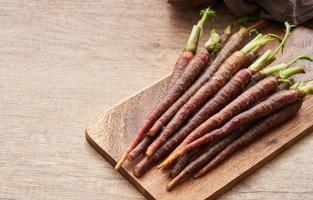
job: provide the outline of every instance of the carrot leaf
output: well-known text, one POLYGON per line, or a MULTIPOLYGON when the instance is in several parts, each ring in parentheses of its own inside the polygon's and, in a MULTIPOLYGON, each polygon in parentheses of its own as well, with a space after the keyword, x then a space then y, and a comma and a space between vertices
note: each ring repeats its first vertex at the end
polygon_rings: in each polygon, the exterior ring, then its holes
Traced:
POLYGON ((256 35, 260 34, 257 29, 253 29, 249 31, 249 35, 256 34, 256 35))
POLYGON ((300 56, 296 58, 287 64, 287 66, 290 66, 294 64, 300 60, 306 60, 312 62, 313 60, 313 58, 312 58, 308 56, 300 56))
POLYGON ((297 82, 293 84, 290 88, 291 89, 296 89, 300 87, 304 86, 304 82, 302 80, 301 82, 297 82))
POLYGON ((274 52, 272 56, 272 57, 276 56, 276 55, 279 51, 281 48, 282 53, 285 46, 286 41, 290 33, 291 29, 294 26, 292 25, 291 25, 287 22, 285 22, 285 33, 284 37, 280 43, 280 44, 274 52))
POLYGON ((200 11, 200 16, 202 16, 198 23, 197 22, 197 26, 201 28, 201 33, 202 33, 204 25, 209 19, 212 19, 216 17, 216 12, 209 7, 200 11))

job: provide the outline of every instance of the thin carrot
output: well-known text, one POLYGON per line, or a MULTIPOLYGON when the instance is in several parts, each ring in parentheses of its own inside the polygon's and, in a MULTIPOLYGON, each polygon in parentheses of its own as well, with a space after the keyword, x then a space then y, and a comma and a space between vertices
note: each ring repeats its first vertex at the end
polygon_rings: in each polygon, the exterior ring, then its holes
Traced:
MULTIPOLYGON (((165 168, 170 166, 178 157, 180 153, 177 153, 186 146, 199 138, 205 134, 221 126, 229 120, 240 113, 256 103, 268 95, 278 87, 279 81, 278 82, 279 76, 271 76, 261 81, 254 86, 250 88, 243 93, 238 97, 219 112, 211 117, 199 126, 185 138, 185 139, 176 150, 158 167, 165 168)), ((290 76, 295 74, 289 74, 290 76)))
POLYGON ((249 143, 253 140, 260 135, 273 128, 282 124, 294 116, 295 116, 301 107, 302 103, 302 100, 298 100, 298 101, 290 105, 283 108, 274 114, 264 119, 259 122, 240 137, 229 145, 210 162, 197 173, 197 174, 193 177, 198 178, 202 176, 210 171, 218 165, 228 158, 236 151, 249 143))
POLYGON ((190 117, 210 98, 218 92, 231 78, 234 74, 241 69, 246 62, 251 62, 254 57, 255 53, 254 49, 258 48, 265 44, 273 38, 267 36, 263 36, 258 39, 247 44, 245 47, 231 55, 222 65, 217 72, 213 75, 211 79, 202 86, 187 102, 175 115, 174 117, 166 127, 148 148, 145 154, 149 157, 163 145, 167 139, 190 117))
POLYGON ((230 135, 226 137, 219 140, 219 141, 198 157, 189 164, 172 180, 170 182, 167 186, 167 190, 170 190, 180 183, 187 179, 188 178, 194 173, 199 170, 203 167, 211 160, 222 151, 232 142, 242 135, 242 133, 246 131, 248 128, 248 126, 240 128, 230 135))
POLYGON ((261 118, 270 114, 283 107, 293 103, 301 99, 306 95, 313 91, 313 86, 308 87, 304 86, 296 90, 287 90, 276 93, 271 96, 250 109, 238 115, 229 121, 222 127, 213 131, 208 133, 200 138, 185 146, 172 155, 168 160, 162 163, 166 166, 170 162, 172 162, 181 156, 193 150, 201 147, 220 138, 230 134, 234 130, 238 127, 245 125, 261 118))
MULTIPOLYGON (((118 170, 126 159, 128 155, 137 145, 143 139, 144 135, 152 126, 157 119, 174 103, 193 82, 196 78, 201 72, 206 65, 208 61, 210 53, 209 51, 213 51, 213 49, 208 50, 206 49, 201 49, 199 53, 197 53, 184 69, 184 73, 176 83, 169 89, 167 93, 163 98, 161 102, 157 105, 143 123, 138 129, 132 141, 128 147, 115 167, 116 170, 118 170)), ((209 8, 205 10, 205 11, 201 19, 198 24, 194 26, 191 34, 191 39, 187 41, 188 50, 196 51, 199 38, 202 31, 204 23, 210 18, 214 16, 215 12, 209 8)))

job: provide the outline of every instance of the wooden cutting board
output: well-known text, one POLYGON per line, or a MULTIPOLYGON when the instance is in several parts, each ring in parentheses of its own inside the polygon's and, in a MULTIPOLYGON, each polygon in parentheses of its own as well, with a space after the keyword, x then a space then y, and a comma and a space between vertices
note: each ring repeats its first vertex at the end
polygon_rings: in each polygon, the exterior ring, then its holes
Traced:
MULTIPOLYGON (((274 130, 270 131, 247 147, 239 151, 217 168, 202 178, 195 180, 189 179, 171 192, 166 191, 165 186, 169 179, 166 173, 154 167, 140 179, 134 177, 131 170, 134 163, 125 163, 123 168, 119 172, 129 181, 148 199, 169 199, 173 200, 186 199, 200 200, 205 199, 215 199, 227 190, 272 159, 295 142, 307 134, 313 131, 313 97, 307 97, 298 115, 286 124, 274 130)), ((130 142, 137 127, 144 119, 144 118, 161 99, 165 91, 168 81, 168 77, 164 79, 138 93, 122 103, 90 120, 86 128, 86 137, 89 144, 93 147, 110 163, 114 166, 130 142)), ((286 62, 299 55, 313 55, 313 31, 300 27, 294 30, 292 35, 288 42, 283 55, 278 56, 276 63, 284 61, 286 62)), ((301 64, 306 65, 307 74, 296 77, 297 80, 313 77, 312 68, 308 62, 302 62, 301 64)), ((274 27, 269 29, 277 33, 277 28, 274 27)))

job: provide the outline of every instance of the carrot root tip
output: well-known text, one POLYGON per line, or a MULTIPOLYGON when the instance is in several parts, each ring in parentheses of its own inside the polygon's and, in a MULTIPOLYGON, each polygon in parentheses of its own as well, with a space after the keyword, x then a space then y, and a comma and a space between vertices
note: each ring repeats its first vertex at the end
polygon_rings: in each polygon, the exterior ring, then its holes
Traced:
POLYGON ((173 185, 170 183, 166 185, 166 189, 167 191, 171 191, 173 189, 173 185))
POLYGON ((122 165, 125 161, 127 158, 127 154, 124 154, 118 162, 114 168, 115 170, 119 170, 120 169, 122 165))
POLYGON ((146 154, 146 155, 149 159, 153 154, 152 150, 149 148, 148 148, 145 154, 146 154))
POLYGON ((158 165, 157 168, 158 169, 162 169, 163 167, 162 168, 162 163, 158 165))

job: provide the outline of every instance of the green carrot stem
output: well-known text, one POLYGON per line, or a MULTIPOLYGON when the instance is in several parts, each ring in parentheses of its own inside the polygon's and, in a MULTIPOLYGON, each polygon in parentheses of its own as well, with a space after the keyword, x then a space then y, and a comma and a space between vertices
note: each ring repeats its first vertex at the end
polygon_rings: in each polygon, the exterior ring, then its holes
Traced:
POLYGON ((224 29, 224 34, 230 35, 232 31, 232 27, 233 26, 229 25, 224 29))
MULTIPOLYGON (((292 61, 287 64, 283 63, 278 64, 271 67, 266 68, 260 71, 261 74, 265 76, 269 76, 277 73, 282 70, 284 70, 291 66, 293 64, 300 60, 307 60, 312 61, 310 57, 306 56, 300 56, 298 57, 292 61)), ((272 57, 272 59, 275 59, 275 57, 272 57)))
POLYGON ((256 54, 262 46, 257 46, 251 50, 250 53, 256 54))
POLYGON ((240 27, 239 33, 242 34, 246 34, 248 31, 248 29, 244 27, 240 27))
POLYGON ((185 48, 186 51, 189 51, 195 53, 197 49, 198 45, 198 40, 199 42, 201 32, 201 28, 195 25, 194 25, 191 33, 185 48))
POLYGON ((289 66, 293 65, 294 64, 300 60, 306 60, 312 62, 313 60, 313 58, 312 58, 308 56, 300 56, 296 58, 287 64, 289 66))
POLYGON ((292 67, 285 69, 279 72, 279 74, 278 74, 280 78, 285 79, 287 79, 292 76, 297 74, 304 73, 305 73, 304 68, 302 67, 292 67))
POLYGON ((304 85, 306 86, 302 86, 298 88, 297 89, 301 95, 305 96, 310 95, 312 95, 313 93, 313 85, 304 85))
POLYGON ((289 67, 286 64, 282 63, 280 64, 279 64, 269 67, 265 68, 259 72, 265 77, 278 73, 278 72, 287 68, 289 67))
POLYGON ((288 83, 291 87, 293 85, 292 81, 288 79, 280 79, 278 80, 279 84, 288 83))
POLYGON ((209 7, 207 9, 201 10, 200 15, 202 15, 202 18, 198 21, 197 26, 201 28, 201 33, 202 33, 204 25, 209 19, 213 19, 216 15, 216 12, 209 7))
POLYGON ((252 50, 252 49, 256 47, 256 46, 253 44, 264 36, 261 34, 259 34, 247 44, 240 50, 243 52, 248 52, 252 50))
POLYGON ((281 48, 282 52, 285 45, 287 39, 290 33, 292 26, 293 25, 291 25, 287 22, 285 22, 285 28, 286 26, 285 33, 284 37, 280 43, 280 44, 277 48, 273 53, 271 57, 275 57, 277 53, 278 53, 281 48))
POLYGON ((291 89, 296 89, 305 85, 306 84, 302 81, 298 82, 297 82, 293 84, 290 88, 291 89))
MULTIPOLYGON (((291 26, 287 23, 285 23, 286 29, 286 33, 283 39, 282 39, 278 36, 274 34, 268 34, 268 36, 276 39, 281 43, 275 51, 269 50, 268 50, 258 59, 249 67, 249 68, 253 74, 254 73, 261 70, 263 68, 273 62, 276 58, 276 54, 278 53, 279 49, 283 48, 283 47, 290 32, 291 26)), ((275 71, 274 72, 275 74, 275 71)))
POLYGON ((244 47, 240 50, 241 52, 245 53, 245 54, 250 52, 257 47, 261 47, 265 45, 268 42, 274 39, 278 39, 276 40, 281 41, 279 38, 278 40, 279 36, 273 34, 269 34, 265 35, 262 37, 259 36, 262 34, 256 35, 257 39, 255 39, 250 42, 244 47))
POLYGON ((185 48, 186 51, 189 51, 195 53, 197 49, 199 40, 201 35, 203 31, 204 24, 206 23, 208 19, 213 18, 215 15, 215 11, 209 8, 206 9, 202 11, 202 16, 198 23, 196 23, 198 24, 193 26, 192 30, 186 45, 185 48))
POLYGON ((211 32, 209 40, 205 43, 204 47, 209 51, 211 50, 215 50, 219 44, 221 40, 220 35, 217 33, 216 32, 214 28, 211 32))
POLYGON ((268 59, 271 55, 272 54, 272 50, 270 49, 268 50, 252 64, 250 65, 248 69, 253 73, 251 74, 253 74, 259 71, 263 68, 269 64, 269 60, 268 59))

